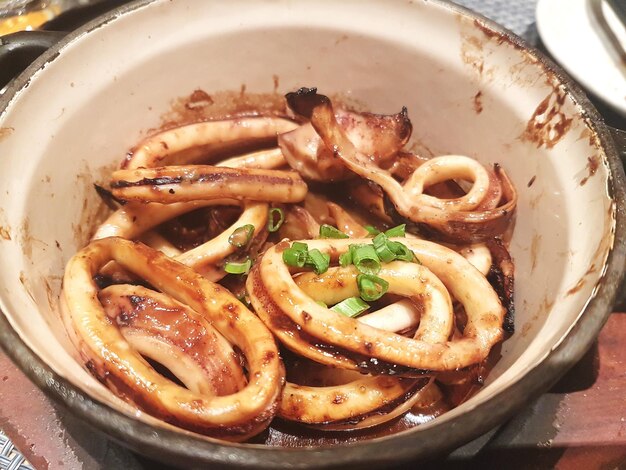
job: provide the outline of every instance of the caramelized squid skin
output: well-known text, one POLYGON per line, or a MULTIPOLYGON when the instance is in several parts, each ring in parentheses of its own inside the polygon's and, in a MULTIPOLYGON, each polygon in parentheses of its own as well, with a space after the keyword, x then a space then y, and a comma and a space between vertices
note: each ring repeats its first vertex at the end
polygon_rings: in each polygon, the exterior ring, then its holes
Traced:
POLYGON ((403 184, 398 183, 389 172, 374 164, 370 158, 359 151, 346 135, 335 118, 331 102, 326 96, 317 94, 316 88, 304 89, 286 95, 289 106, 297 114, 310 119, 311 123, 328 148, 332 148, 335 155, 353 172, 381 186, 387 197, 391 202, 397 219, 397 213, 403 218, 425 226, 440 239, 452 242, 480 242, 502 233, 508 226, 517 202, 515 189, 502 169, 497 165, 494 170, 502 186, 502 199, 497 207, 489 208, 500 190, 492 187, 496 179, 489 176, 488 172, 472 159, 461 156, 436 157, 420 165, 403 184), (449 200, 436 198, 423 193, 426 186, 457 177, 471 178, 474 184, 468 193, 460 198, 449 200), (484 198, 490 202, 482 205, 484 198))
POLYGON ((234 393, 244 387, 247 381, 238 357, 226 339, 202 317, 188 307, 165 295, 142 286, 126 285, 112 285, 99 292, 98 297, 108 316, 116 323, 124 337, 134 349, 143 355, 165 366, 193 392, 211 396, 222 396, 234 393))
POLYGON ((511 334, 514 333, 515 303, 514 305, 514 264, 510 254, 504 245, 503 241, 499 238, 495 238, 486 243, 492 255, 494 261, 487 277, 496 290, 502 303, 506 308, 506 314, 503 323, 503 327, 506 332, 511 334))
MULTIPOLYGON (((468 319, 462 338, 437 344, 382 331, 341 315, 321 306, 298 287, 282 258, 282 251, 290 244, 284 243, 274 246, 265 253, 260 263, 258 281, 263 283, 267 296, 254 298, 259 289, 252 285, 248 288, 255 311, 264 308, 268 297, 288 319, 298 325, 303 332, 319 341, 344 349, 348 358, 351 353, 361 354, 380 361, 420 370, 441 371, 460 369, 470 366, 486 358, 492 346, 503 339, 502 325, 505 312, 496 293, 483 275, 458 253, 435 243, 414 239, 397 239, 413 251, 422 264, 443 282, 449 291, 464 307, 468 319)), ((350 244, 368 243, 369 239, 343 239, 339 240, 306 240, 310 249, 317 249, 328 254, 336 261, 338 256, 347 250, 350 244)), ((308 348, 300 353, 306 355, 308 348)))
POLYGON ((323 425, 326 430, 333 430, 331 424, 352 430, 381 424, 397 416, 391 413, 398 407, 405 403, 425 385, 427 379, 410 379, 394 378, 387 376, 373 376, 356 380, 344 385, 317 387, 299 385, 288 382, 284 390, 278 414, 281 418, 310 425, 323 425), (374 414, 379 415, 375 423, 359 424, 374 414))
POLYGON ((115 197, 128 201, 157 202, 165 204, 203 200, 231 198, 238 200, 248 200, 285 203, 301 202, 307 194, 307 186, 297 173, 288 171, 242 168, 233 168, 205 165, 191 165, 189 166, 174 166, 129 170, 118 170, 112 174, 111 191, 115 197))
MULTIPOLYGON (((359 113, 338 109, 335 115, 337 121, 349 138, 362 153, 372 156, 378 163, 384 165, 407 143, 412 131, 412 126, 404 107, 400 113, 392 115, 380 115, 369 113, 359 113)), ((301 174, 306 179, 325 182, 343 180, 349 178, 352 174, 333 153, 332 149, 326 146, 309 122, 292 131, 281 134, 278 138, 278 144, 290 166, 301 174)))
POLYGON ((142 244, 118 238, 107 238, 90 243, 69 260, 64 277, 62 299, 66 307, 65 317, 74 333, 76 345, 87 366, 99 379, 130 399, 150 414, 183 428, 227 440, 242 441, 263 430, 275 414, 284 383, 284 370, 274 338, 264 324, 226 289, 205 279, 189 268, 142 244), (248 371, 248 384, 238 392, 225 396, 212 397, 199 394, 179 386, 166 379, 149 366, 137 351, 130 348, 117 327, 112 324, 98 299, 98 289, 92 277, 110 260, 114 260, 125 269, 143 278, 157 289, 186 305, 205 318, 232 344, 240 349, 245 357, 248 371))

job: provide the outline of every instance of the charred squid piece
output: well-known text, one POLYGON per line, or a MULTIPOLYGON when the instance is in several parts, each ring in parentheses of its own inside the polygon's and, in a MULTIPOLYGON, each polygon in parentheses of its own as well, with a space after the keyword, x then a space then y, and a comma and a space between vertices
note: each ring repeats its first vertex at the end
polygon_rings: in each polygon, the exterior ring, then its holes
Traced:
POLYGON ((496 238, 486 243, 493 257, 493 262, 488 278, 498 294, 502 303, 506 309, 506 314, 503 321, 503 327, 506 332, 510 334, 514 333, 514 320, 515 316, 514 293, 514 263, 502 240, 498 238, 496 238))
MULTIPOLYGON (((299 326, 300 330, 320 342, 343 349, 345 358, 353 353, 416 370, 429 371, 442 371, 466 368, 483 360, 488 355, 491 347, 503 339, 502 324, 505 312, 496 293, 483 275, 459 254, 438 244, 416 239, 402 238, 402 242, 412 251, 422 264, 399 262, 385 263, 378 275, 382 278, 383 267, 396 276, 407 280, 406 285, 413 289, 428 287, 420 281, 426 271, 432 272, 445 286, 453 297, 462 304, 467 315, 467 323, 460 339, 433 344, 422 339, 409 338, 366 325, 356 319, 346 317, 320 305, 298 286, 289 269, 282 259, 282 253, 289 245, 285 243, 278 244, 266 251, 258 266, 258 275, 248 277, 248 288, 252 304, 257 312, 266 308, 277 309, 292 322, 299 326), (415 267, 423 270, 418 277, 414 276, 415 267), (274 304, 268 305, 268 298, 274 304)), ((336 262, 339 255, 347 251, 351 243, 369 243, 369 240, 337 239, 331 240, 306 240, 309 249, 318 249, 323 253, 327 253, 336 262)), ((291 349, 318 362, 348 368, 333 361, 332 353, 326 358, 321 354, 307 356, 313 348, 301 347, 301 340, 275 331, 275 335, 291 349)), ((272 324, 266 324, 270 329, 274 329, 272 324)), ((389 292, 394 292, 390 283, 389 292)), ((408 295, 403 290, 400 295, 408 295)))
MULTIPOLYGON (((96 231, 93 240, 114 236, 130 239, 136 239, 149 230, 169 220, 202 207, 222 205, 242 205, 242 202, 235 199, 220 199, 215 199, 174 203, 170 204, 131 202, 114 212, 96 231)), ((230 237, 237 228, 253 225, 254 229, 252 236, 253 242, 267 235, 266 228, 269 205, 258 202, 245 202, 242 213, 237 221, 213 239, 187 252, 176 254, 175 259, 191 267, 214 281, 221 279, 226 273, 215 265, 237 251, 237 247, 229 242, 230 237)), ((220 162, 215 166, 230 168, 246 168, 269 169, 284 165, 284 159, 278 149, 252 153, 220 162)))
POLYGON ((257 317, 224 288, 207 280, 189 268, 142 244, 118 238, 108 238, 94 241, 71 258, 66 268, 63 284, 64 319, 77 349, 91 372, 100 380, 123 397, 131 398, 134 403, 149 414, 180 427, 214 437, 234 441, 243 441, 265 429, 275 414, 284 383, 284 369, 272 334, 257 317), (94 275, 113 259, 125 269, 141 277, 166 295, 187 306, 205 319, 231 344, 240 350, 245 358, 249 382, 238 391, 224 396, 208 396, 180 386, 156 372, 136 350, 131 347, 98 301, 98 289, 93 280, 94 275))
POLYGON ((188 307, 161 293, 140 286, 126 285, 114 285, 100 291, 98 297, 108 317, 117 325, 126 341, 143 356, 147 357, 168 368, 187 388, 193 392, 209 396, 223 396, 235 393, 245 387, 247 381, 238 356, 226 339, 201 316, 188 307))
POLYGON ((459 155, 435 157, 420 165, 401 185, 390 172, 380 167, 367 155, 361 152, 348 137, 336 120, 331 102, 326 96, 317 94, 315 88, 303 89, 285 96, 289 105, 294 112, 308 118, 327 147, 333 149, 333 154, 339 159, 354 173, 379 185, 386 194, 400 218, 422 225, 442 240, 454 243, 474 243, 483 241, 503 233, 508 226, 516 206, 517 196, 513 186, 503 170, 496 164, 492 173, 473 159, 459 155), (440 199, 425 193, 425 188, 451 179, 471 181, 472 185, 463 196, 451 199, 440 199))
POLYGON ((128 170, 119 170, 113 173, 110 185, 113 196, 127 201, 156 202, 165 204, 203 200, 231 198, 233 199, 283 203, 302 202, 307 192, 307 186, 296 172, 289 171, 222 167, 207 165, 190 165, 128 170))
POLYGON ((243 117, 216 121, 207 121, 190 124, 166 130, 147 137, 130 151, 122 164, 121 168, 125 169, 148 168, 173 165, 183 165, 208 161, 213 156, 222 154, 229 149, 240 147, 247 142, 259 144, 275 142, 277 135, 290 131, 298 127, 298 124, 290 120, 276 117, 243 117))
MULTIPOLYGON (((379 115, 368 113, 357 113, 339 109, 335 114, 336 120, 359 151, 372 157, 380 165, 386 165, 390 159, 407 143, 412 131, 412 126, 408 117, 406 107, 400 113, 393 115, 379 115)), ((334 154, 331 147, 327 147, 311 124, 307 123, 292 131, 282 134, 278 138, 278 144, 290 166, 301 174, 306 179, 325 182, 343 180, 353 175, 334 154)))
POLYGON ((429 382, 427 378, 417 379, 405 379, 386 376, 373 376, 358 379, 342 385, 319 387, 305 386, 288 382, 284 390, 278 414, 281 418, 313 426, 328 431, 346 431, 377 426, 395 418, 409 410, 420 397, 419 392, 429 382))

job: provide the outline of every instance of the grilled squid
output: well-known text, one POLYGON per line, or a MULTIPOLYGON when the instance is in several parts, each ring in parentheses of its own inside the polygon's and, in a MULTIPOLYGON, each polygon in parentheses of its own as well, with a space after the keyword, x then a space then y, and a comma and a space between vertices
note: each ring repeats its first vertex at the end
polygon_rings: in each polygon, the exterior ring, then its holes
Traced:
POLYGON ((237 443, 262 433, 274 418, 323 431, 359 430, 359 436, 386 422, 390 429, 422 423, 466 399, 480 386, 506 333, 513 333, 514 263, 501 237, 510 226, 518 196, 501 166, 487 167, 462 154, 425 158, 405 150, 413 128, 406 109, 395 115, 380 115, 333 108, 329 100, 312 88, 285 96, 298 121, 276 116, 230 117, 169 128, 148 136, 131 149, 107 185, 95 188, 114 212, 96 230, 90 243, 67 263, 60 302, 63 323, 83 365, 108 389, 137 408, 177 427, 237 443))
MULTIPOLYGON (((328 368, 324 374, 328 376, 339 375, 343 382, 320 387, 301 385, 288 382, 285 388, 278 414, 282 418, 310 425, 321 426, 327 430, 360 429, 378 425, 395 418, 408 410, 422 397, 423 389, 430 381, 423 379, 396 378, 383 375, 362 377, 358 372, 342 371, 328 368)), ((420 309, 409 300, 397 302, 359 318, 358 322, 390 332, 400 331, 420 325, 413 338, 434 344, 447 342, 452 332, 454 321, 450 299, 446 290, 439 280, 418 265, 407 265, 408 270, 413 270, 423 284, 422 288, 413 286, 416 277, 396 275, 394 265, 379 273, 383 279, 389 280, 391 288, 397 293, 412 294, 418 298, 420 309)), ((358 295, 355 269, 332 268, 321 276, 306 273, 296 277, 296 284, 313 299, 326 303, 336 303, 346 297, 358 295)))
POLYGON ((427 231, 449 241, 460 242, 478 242, 502 234, 508 226, 516 205, 517 197, 514 187, 503 170, 496 165, 492 173, 470 157, 454 155, 433 158, 419 166, 403 184, 399 183, 390 172, 378 166, 371 157, 361 152, 348 137, 336 120, 330 100, 325 96, 316 94, 316 89, 303 89, 287 95, 287 101, 294 112, 310 119, 312 125, 327 147, 334 149, 333 154, 345 164, 348 169, 381 187, 393 206, 388 211, 394 221, 403 218, 426 227, 427 231), (429 186, 454 178, 473 182, 470 190, 462 197, 451 199, 441 199, 426 194, 425 189, 429 186))
POLYGON ((297 173, 289 171, 222 167, 206 165, 189 165, 127 170, 118 170, 113 173, 110 185, 112 194, 119 200, 130 201, 169 203, 228 198, 239 200, 246 200, 293 203, 303 200, 307 191, 307 186, 297 173))
MULTIPOLYGON (((97 230, 92 239, 98 239, 113 236, 135 239, 151 229, 170 219, 203 207, 225 205, 242 205, 237 199, 221 199, 197 200, 169 204, 133 202, 126 204, 112 214, 97 230)), ((236 251, 236 247, 229 243, 229 238, 237 228, 251 224, 254 228, 253 238, 262 236, 267 222, 268 204, 259 202, 246 202, 241 215, 238 220, 216 237, 187 252, 175 254, 174 258, 200 272, 210 279, 216 281, 223 277, 223 271, 216 269, 215 265, 236 251)), ((229 168, 245 168, 270 169, 282 166, 285 162, 279 149, 271 149, 252 153, 222 161, 215 166, 229 168)), ((163 248, 163 241, 159 239, 159 245, 163 248)), ((171 251, 172 247, 168 245, 167 249, 171 251)))
MULTIPOLYGON (((345 111, 340 109, 336 111, 335 118, 348 137, 361 152, 372 157, 381 165, 385 165, 406 143, 411 135, 412 127, 405 107, 400 113, 393 115, 379 115, 368 113, 357 113, 345 111)), ((290 166, 297 171, 305 178, 317 181, 336 181, 348 178, 352 174, 341 161, 335 156, 331 147, 327 147, 309 122, 292 131, 281 134, 278 138, 278 144, 290 166)))
POLYGON ((242 117, 230 119, 194 123, 161 131, 146 138, 131 150, 122 164, 123 169, 150 168, 163 166, 192 164, 200 161, 205 162, 233 148, 240 148, 246 145, 254 144, 259 145, 275 142, 277 135, 295 129, 299 125, 290 120, 276 117, 242 117))
MULTIPOLYGON (((434 344, 418 338, 409 338, 365 325, 358 321, 338 314, 320 305, 300 288, 282 259, 281 253, 289 243, 277 244, 265 253, 256 272, 248 277, 248 289, 254 308, 280 341, 300 354, 321 363, 354 370, 375 370, 406 374, 459 369, 470 366, 485 359, 493 345, 503 338, 502 326, 505 312, 496 293, 484 276, 459 254, 441 245, 419 239, 402 239, 405 245, 413 251, 422 264, 395 262, 385 264, 378 275, 382 278, 396 276, 412 289, 432 288, 423 280, 428 270, 445 285, 450 294, 462 304, 467 316, 467 322, 461 339, 434 344), (415 266, 422 271, 417 275, 415 266)), ((309 247, 329 254, 334 261, 353 243, 367 243, 368 240, 320 240, 306 241, 309 247)), ((394 293, 395 285, 390 282, 389 291, 394 293)), ((398 295, 408 295, 398 287, 398 295)), ((440 315, 440 311, 433 310, 433 314, 440 315)), ((443 323, 443 328, 452 323, 443 323)), ((338 271, 343 274, 345 267, 338 271)))
POLYGON ((75 345, 90 371, 103 382, 149 413, 175 425, 212 436, 235 441, 244 440, 264 429, 275 414, 284 381, 284 370, 272 335, 259 319, 224 288, 205 279, 187 267, 142 244, 118 238, 109 238, 95 241, 77 253, 68 263, 63 282, 63 295, 67 319, 78 340, 75 345), (230 343, 243 353, 248 371, 247 384, 238 391, 222 396, 201 393, 179 386, 156 372, 125 338, 118 327, 109 320, 109 316, 98 299, 98 289, 93 279, 94 275, 112 259, 176 301, 189 307, 185 314, 192 316, 194 312, 208 322, 230 343))

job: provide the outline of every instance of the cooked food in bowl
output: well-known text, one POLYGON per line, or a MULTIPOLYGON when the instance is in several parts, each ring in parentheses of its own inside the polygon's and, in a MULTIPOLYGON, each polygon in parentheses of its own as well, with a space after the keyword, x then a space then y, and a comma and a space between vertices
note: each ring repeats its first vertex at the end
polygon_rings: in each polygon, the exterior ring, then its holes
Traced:
MULTIPOLYGON (((61 302, 65 327, 85 367, 114 393, 154 416, 182 428, 224 440, 245 441, 287 421, 319 431, 352 431, 385 426, 396 430, 420 424, 463 402, 478 389, 498 353, 498 346, 513 329, 513 264, 504 243, 516 206, 516 192, 502 167, 487 168, 468 156, 452 155, 425 159, 405 149, 412 129, 406 110, 390 117, 333 108, 329 99, 312 89, 301 89, 285 96, 293 116, 251 115, 188 124, 154 133, 132 150, 99 193, 115 209, 97 229, 90 243, 69 260, 65 272, 61 302), (234 149, 242 139, 257 139, 259 147, 240 154, 234 149), (215 162, 215 154, 230 155, 215 162)), ((267 434, 260 441, 275 443, 267 434)))

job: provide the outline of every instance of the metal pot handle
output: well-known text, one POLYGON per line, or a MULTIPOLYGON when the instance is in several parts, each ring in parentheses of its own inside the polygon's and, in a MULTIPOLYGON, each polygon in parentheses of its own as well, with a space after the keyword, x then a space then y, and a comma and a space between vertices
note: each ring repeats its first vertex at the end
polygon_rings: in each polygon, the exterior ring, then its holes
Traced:
POLYGON ((10 34, 0 37, 0 89, 7 85, 8 83, 31 64, 34 60, 46 50, 55 44, 68 33, 63 32, 48 31, 23 31, 10 34))

